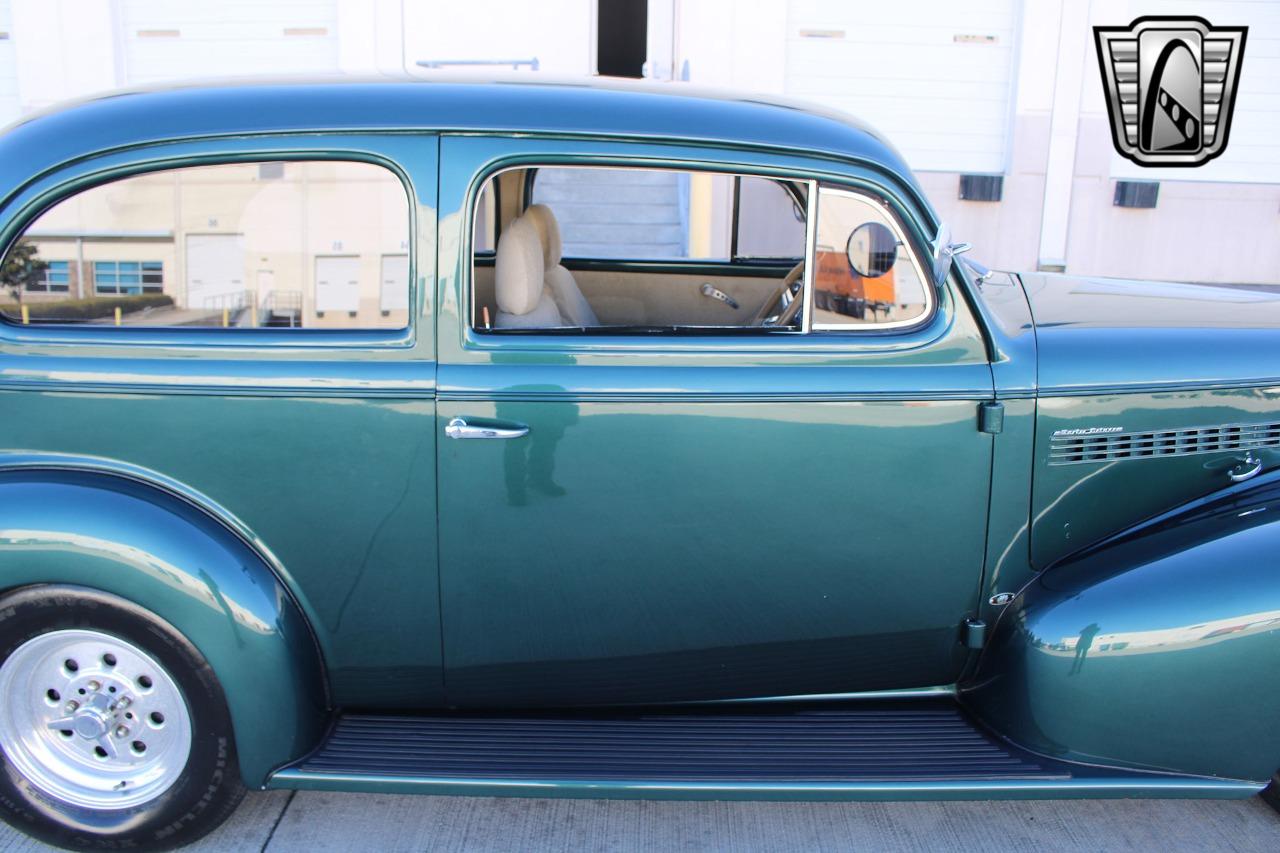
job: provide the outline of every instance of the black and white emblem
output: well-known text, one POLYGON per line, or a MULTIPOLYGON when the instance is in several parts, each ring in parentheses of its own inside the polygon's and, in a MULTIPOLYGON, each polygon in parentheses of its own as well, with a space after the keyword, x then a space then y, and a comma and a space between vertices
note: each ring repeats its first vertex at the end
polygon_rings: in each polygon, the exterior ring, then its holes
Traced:
POLYGON ((1141 17, 1127 27, 1094 27, 1094 31, 1105 94, 1107 98, 1114 144, 1121 155, 1142 166, 1199 166, 1225 151, 1248 27, 1213 27, 1201 17, 1141 17))

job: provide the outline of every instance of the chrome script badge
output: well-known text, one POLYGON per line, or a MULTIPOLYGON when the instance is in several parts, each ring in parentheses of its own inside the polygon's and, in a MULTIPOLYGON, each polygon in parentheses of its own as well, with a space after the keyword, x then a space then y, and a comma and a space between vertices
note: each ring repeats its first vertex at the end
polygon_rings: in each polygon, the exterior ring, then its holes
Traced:
POLYGON ((1128 27, 1094 27, 1094 34, 1115 147, 1121 155, 1142 166, 1192 167, 1201 165, 1225 151, 1248 27, 1214 27, 1202 18, 1140 17, 1128 27))

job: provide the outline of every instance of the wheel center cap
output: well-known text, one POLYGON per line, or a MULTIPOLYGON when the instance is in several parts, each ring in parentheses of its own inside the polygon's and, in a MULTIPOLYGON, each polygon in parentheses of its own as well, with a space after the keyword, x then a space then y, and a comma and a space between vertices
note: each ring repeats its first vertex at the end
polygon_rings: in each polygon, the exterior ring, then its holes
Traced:
POLYGON ((72 722, 73 731, 82 737, 93 740, 100 738, 108 732, 111 726, 112 718, 110 707, 110 699, 98 693, 87 700, 76 713, 72 722))
POLYGON ((73 729, 79 735, 88 739, 99 739, 106 731, 106 722, 97 714, 91 711, 79 714, 74 718, 73 729))

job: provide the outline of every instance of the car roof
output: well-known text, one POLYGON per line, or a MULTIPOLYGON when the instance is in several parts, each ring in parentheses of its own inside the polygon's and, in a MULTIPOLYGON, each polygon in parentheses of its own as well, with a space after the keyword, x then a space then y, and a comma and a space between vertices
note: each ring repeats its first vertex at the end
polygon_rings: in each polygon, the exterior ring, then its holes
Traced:
POLYGON ((0 133, 0 199, 6 199, 34 176, 68 161, 132 145, 212 136, 319 131, 353 132, 391 130, 523 132, 636 138, 759 146, 857 160, 882 169, 915 191, 928 216, 932 213, 903 158, 884 137, 852 117, 814 105, 749 94, 701 89, 685 83, 658 83, 600 78, 562 79, 525 75, 480 78, 443 75, 434 78, 394 77, 286 78, 196 82, 107 93, 24 117, 0 133))

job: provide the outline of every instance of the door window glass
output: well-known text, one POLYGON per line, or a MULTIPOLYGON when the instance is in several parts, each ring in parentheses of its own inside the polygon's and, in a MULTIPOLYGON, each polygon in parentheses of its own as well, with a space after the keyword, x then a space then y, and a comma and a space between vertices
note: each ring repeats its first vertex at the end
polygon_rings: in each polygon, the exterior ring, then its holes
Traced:
MULTIPOLYGON (((534 172, 531 204, 544 204, 555 211, 562 233, 565 258, 657 260, 705 260, 726 261, 732 258, 799 258, 803 255, 805 225, 803 211, 781 183, 765 178, 704 172, 652 169, 543 167, 534 172)), ((476 247, 485 245, 485 231, 477 225, 476 247)), ((477 212, 483 216, 488 208, 483 198, 477 212)))
POLYGON ((558 330, 564 333, 607 332, 645 334, 798 330, 803 316, 799 313, 806 239, 804 213, 788 190, 772 179, 705 171, 618 167, 547 167, 502 172, 488 181, 474 208, 473 323, 482 331, 558 330), (491 205, 488 186, 501 185, 503 195, 533 180, 527 209, 512 210, 508 200, 499 204, 502 219, 494 259, 485 255, 491 205))
POLYGON ((193 326, 369 329, 406 327, 409 316, 409 203, 402 181, 382 166, 357 162, 315 161, 213 165, 167 170, 126 178, 81 192, 53 206, 34 221, 4 259, 0 272, 0 313, 18 324, 73 323, 143 327, 193 326))
POLYGON ((735 257, 744 259, 761 258, 784 258, 799 257, 795 253, 797 246, 803 247, 806 227, 803 198, 797 198, 788 187, 798 194, 806 192, 807 184, 785 185, 778 181, 752 176, 739 178, 737 188, 737 212, 735 257))
POLYGON ((815 254, 813 327, 818 329, 883 328, 907 325, 923 319, 933 307, 933 292, 920 264, 898 225, 881 203, 861 193, 824 186, 819 189, 815 254))

